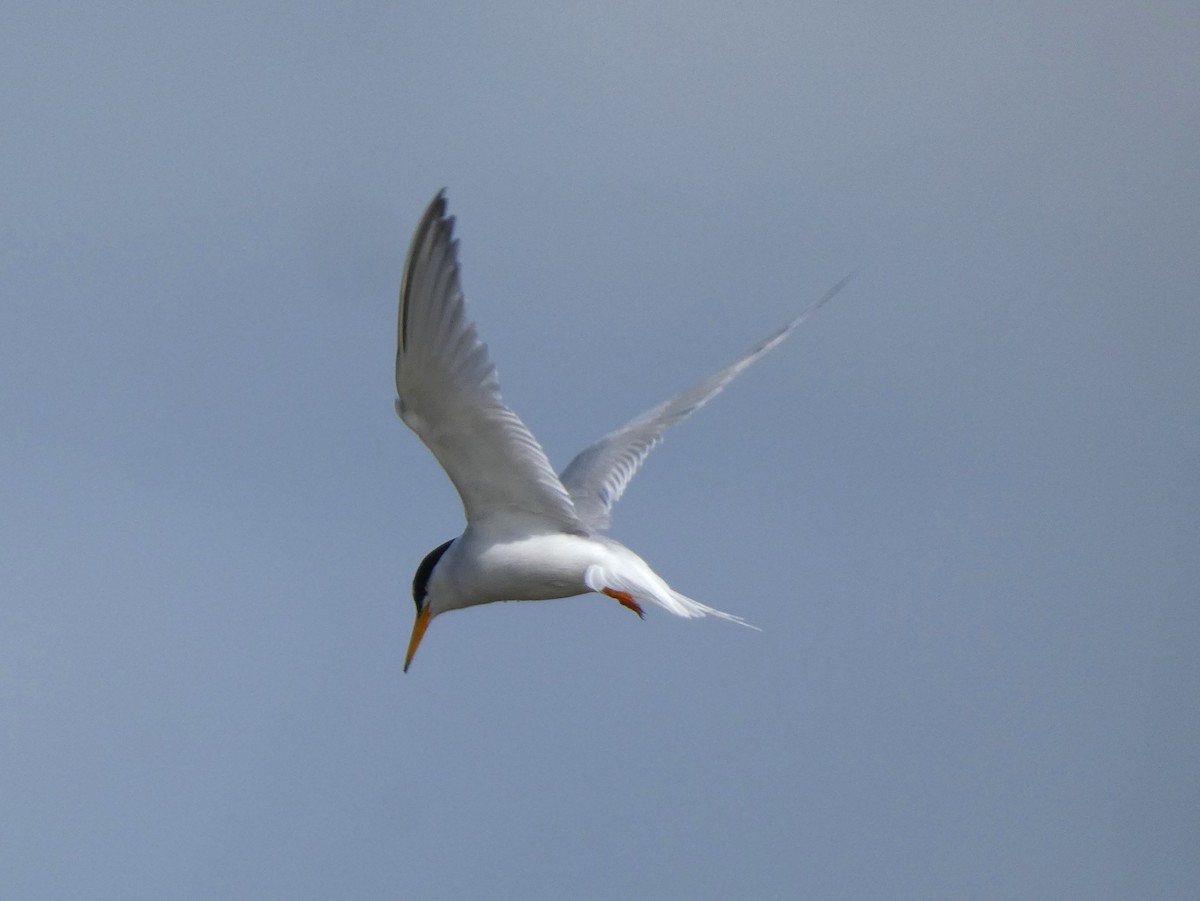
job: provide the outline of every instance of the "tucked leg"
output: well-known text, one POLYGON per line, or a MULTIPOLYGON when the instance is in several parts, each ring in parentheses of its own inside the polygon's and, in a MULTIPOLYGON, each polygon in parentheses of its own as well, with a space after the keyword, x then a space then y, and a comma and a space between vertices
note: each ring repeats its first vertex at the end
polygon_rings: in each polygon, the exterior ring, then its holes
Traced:
POLYGON ((602 593, 617 600, 620 604, 636 613, 640 618, 644 618, 644 612, 642 608, 628 592, 612 589, 606 587, 602 589, 602 593))

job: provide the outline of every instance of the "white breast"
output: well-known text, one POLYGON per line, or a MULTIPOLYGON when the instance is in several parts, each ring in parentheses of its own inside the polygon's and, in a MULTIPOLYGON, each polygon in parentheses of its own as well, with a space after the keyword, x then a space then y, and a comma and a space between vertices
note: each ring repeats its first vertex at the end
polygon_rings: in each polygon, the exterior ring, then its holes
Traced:
POLYGON ((430 580, 430 595, 439 612, 501 600, 540 600, 569 597, 590 591, 584 580, 584 573, 591 564, 608 562, 611 553, 603 539, 554 531, 543 531, 531 534, 526 530, 471 524, 446 552, 430 580))

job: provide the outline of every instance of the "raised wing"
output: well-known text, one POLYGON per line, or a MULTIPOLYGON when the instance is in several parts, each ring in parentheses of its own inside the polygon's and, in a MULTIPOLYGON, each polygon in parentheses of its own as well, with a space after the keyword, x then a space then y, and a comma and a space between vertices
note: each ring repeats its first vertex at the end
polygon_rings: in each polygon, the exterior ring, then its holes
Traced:
POLYGON ((469 522, 496 512, 521 511, 544 517, 567 529, 580 527, 571 500, 534 436, 501 398, 496 370, 472 322, 467 318, 456 259, 457 241, 452 238, 453 217, 447 217, 444 190, 432 200, 414 234, 403 273, 400 297, 396 365, 397 413, 433 453, 457 489, 469 522))
POLYGON ((579 519, 588 529, 601 530, 608 528, 611 520, 611 508, 619 499, 649 453, 662 439, 666 428, 684 420, 719 392, 744 370, 781 342, 795 329, 842 289, 853 275, 848 275, 793 321, 757 345, 734 363, 707 379, 636 418, 621 428, 609 434, 577 455, 561 474, 561 481, 570 493, 579 519))

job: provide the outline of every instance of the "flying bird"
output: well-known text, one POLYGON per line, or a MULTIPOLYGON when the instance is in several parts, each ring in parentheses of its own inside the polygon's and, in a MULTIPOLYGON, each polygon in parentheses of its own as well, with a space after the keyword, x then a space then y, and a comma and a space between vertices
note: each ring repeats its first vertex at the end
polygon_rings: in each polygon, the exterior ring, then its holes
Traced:
POLYGON ((430 202, 412 238, 401 282, 395 376, 397 413, 433 453, 460 494, 467 523, 463 534, 429 551, 416 570, 412 590, 417 613, 403 668, 406 673, 431 621, 443 612, 503 600, 545 600, 596 592, 612 598, 641 617, 646 601, 684 618, 712 616, 744 624, 742 619, 676 592, 635 552, 602 534, 610 524, 611 510, 650 451, 660 442, 667 427, 681 422, 777 344, 844 286, 846 277, 800 315, 725 369, 618 428, 578 454, 561 474, 556 474, 539 442, 501 396, 496 370, 465 309, 457 259, 457 245, 443 190, 430 202))

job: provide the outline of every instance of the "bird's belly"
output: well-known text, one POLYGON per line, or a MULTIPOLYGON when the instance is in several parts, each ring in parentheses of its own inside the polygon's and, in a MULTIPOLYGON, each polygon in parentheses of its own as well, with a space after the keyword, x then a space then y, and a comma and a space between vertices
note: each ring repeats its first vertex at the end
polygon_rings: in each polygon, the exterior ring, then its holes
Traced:
POLYGON ((587 567, 596 562, 603 550, 586 537, 561 534, 550 534, 492 543, 480 549, 464 573, 458 591, 479 603, 501 600, 541 600, 568 597, 589 592, 583 578, 587 567))

